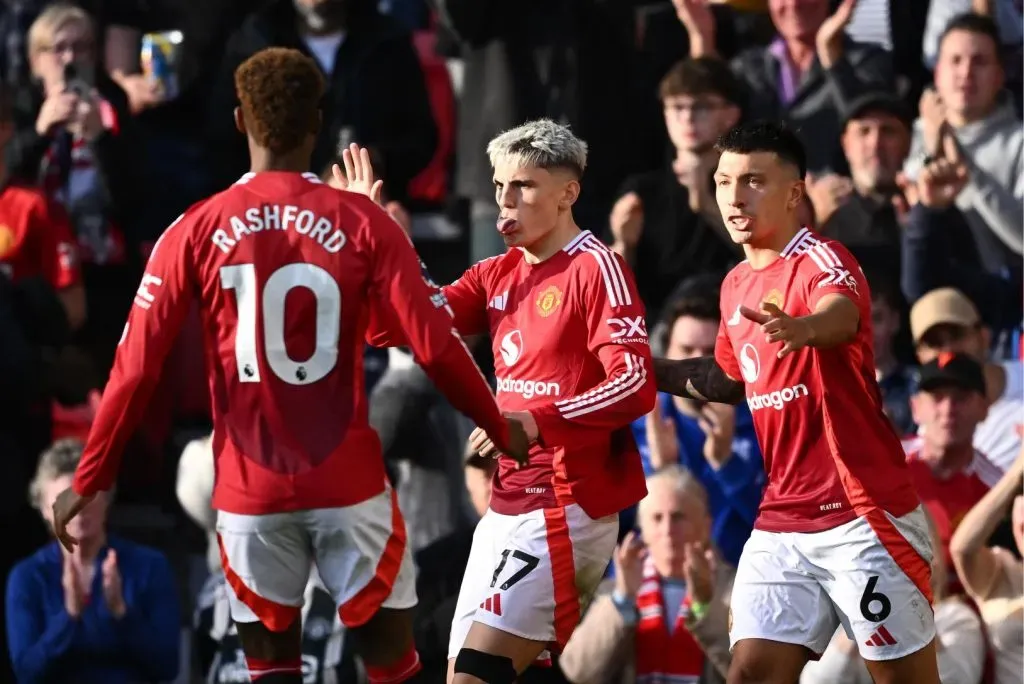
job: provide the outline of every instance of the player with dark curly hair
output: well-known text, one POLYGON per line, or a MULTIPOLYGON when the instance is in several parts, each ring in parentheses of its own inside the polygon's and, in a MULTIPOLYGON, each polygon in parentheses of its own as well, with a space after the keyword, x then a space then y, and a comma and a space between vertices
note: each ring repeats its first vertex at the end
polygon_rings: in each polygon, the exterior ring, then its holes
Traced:
MULTIPOLYGON (((339 617, 355 636, 370 682, 411 682, 422 668, 412 640, 411 610, 416 603, 414 567, 396 497, 386 478, 379 439, 369 424, 361 358, 369 317, 404 331, 418 361, 454 405, 482 426, 503 451, 525 462, 528 444, 522 424, 501 416, 491 391, 453 327, 447 303, 427 286, 412 245, 400 227, 367 197, 328 186, 308 171, 319 124, 324 81, 313 61, 296 50, 273 48, 257 53, 238 68, 234 77, 241 106, 234 111, 238 130, 247 136, 252 170, 226 190, 190 208, 164 232, 153 251, 126 325, 109 382, 73 484, 54 503, 54 531, 68 550, 75 545, 66 525, 97 493, 113 486, 123 446, 140 418, 169 349, 193 300, 198 298, 205 329, 213 411, 216 478, 213 498, 221 557, 230 603, 253 683, 297 684, 303 681, 301 655, 303 594, 313 565, 338 606, 339 617)), ((351 189, 380 193, 379 183, 361 177, 351 189)))

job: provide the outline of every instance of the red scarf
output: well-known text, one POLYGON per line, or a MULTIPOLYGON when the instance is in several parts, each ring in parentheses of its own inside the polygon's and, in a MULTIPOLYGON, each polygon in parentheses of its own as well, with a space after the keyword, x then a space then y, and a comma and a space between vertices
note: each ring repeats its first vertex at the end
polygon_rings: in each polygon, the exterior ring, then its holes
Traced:
MULTIPOLYGON (((65 185, 71 173, 97 167, 97 161, 89 143, 76 136, 71 139, 70 168, 61 168, 62 161, 59 157, 57 138, 44 153, 41 171, 41 186, 48 196, 66 209, 69 215, 79 248, 79 257, 82 262, 92 264, 119 264, 124 262, 126 249, 125 238, 120 228, 106 214, 97 216, 94 208, 80 213, 69 199, 65 185)), ((108 101, 100 99, 97 104, 104 127, 112 135, 119 135, 119 123, 115 109, 108 101)))
POLYGON ((648 557, 644 567, 644 580, 637 597, 637 606, 639 614, 635 640, 636 660, 636 675, 638 684, 697 684, 704 669, 704 652, 686 628, 685 621, 690 614, 690 598, 686 598, 679 609, 674 627, 670 633, 665 623, 661 580, 648 557))

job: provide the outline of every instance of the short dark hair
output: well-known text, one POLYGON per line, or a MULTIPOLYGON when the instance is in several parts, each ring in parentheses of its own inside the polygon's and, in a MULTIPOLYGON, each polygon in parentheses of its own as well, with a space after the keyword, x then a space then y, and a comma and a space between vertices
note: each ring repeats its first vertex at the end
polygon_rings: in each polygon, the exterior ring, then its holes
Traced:
POLYGON ((658 326, 658 342, 663 352, 667 348, 672 329, 678 319, 687 317, 702 321, 709 321, 717 324, 720 320, 719 291, 717 287, 713 290, 702 287, 689 289, 669 300, 662 312, 658 326))
POLYGON ((806 153, 802 143, 794 131, 783 123, 769 120, 757 120, 737 125, 719 138, 715 147, 718 152, 728 152, 740 154, 749 154, 759 152, 773 152, 781 161, 797 168, 801 179, 805 177, 807 170, 806 153))
POLYGON ((940 51, 947 36, 954 31, 961 31, 989 37, 997 54, 1000 50, 1001 42, 998 27, 993 18, 972 12, 955 15, 947 24, 940 36, 938 46, 940 51))
POLYGON ((236 92, 239 99, 248 132, 259 145, 279 154, 295 150, 319 125, 319 106, 325 87, 324 78, 313 60, 297 50, 277 47, 262 50, 250 57, 237 68, 234 74, 236 92))
POLYGON ((711 57, 700 57, 681 60, 672 66, 662 79, 659 86, 659 97, 663 100, 669 97, 682 96, 717 95, 737 107, 742 107, 742 93, 740 85, 727 63, 722 60, 711 57))

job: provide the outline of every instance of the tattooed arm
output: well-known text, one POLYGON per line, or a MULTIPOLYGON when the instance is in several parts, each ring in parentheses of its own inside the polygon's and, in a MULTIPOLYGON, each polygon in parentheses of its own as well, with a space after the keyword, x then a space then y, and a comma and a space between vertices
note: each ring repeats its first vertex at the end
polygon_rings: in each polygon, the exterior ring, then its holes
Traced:
POLYGON ((658 390, 678 396, 704 401, 729 404, 737 404, 743 401, 745 395, 743 382, 733 379, 719 366, 713 356, 702 357, 675 361, 661 358, 654 358, 654 368, 658 390))

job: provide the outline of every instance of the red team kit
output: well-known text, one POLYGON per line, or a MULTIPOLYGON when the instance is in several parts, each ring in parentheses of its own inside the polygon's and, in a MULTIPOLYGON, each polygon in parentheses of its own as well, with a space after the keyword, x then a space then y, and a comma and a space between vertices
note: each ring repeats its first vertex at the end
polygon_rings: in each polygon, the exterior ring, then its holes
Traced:
MULTIPOLYGON (((553 257, 532 265, 518 248, 474 265, 456 282, 438 290, 426 282, 408 238, 364 196, 340 193, 309 174, 267 172, 246 175, 226 191, 187 210, 155 246, 129 316, 105 394, 73 485, 81 496, 112 488, 123 447, 140 417, 190 303, 201 301, 213 413, 216 478, 213 506, 224 514, 220 543, 236 615, 251 615, 273 628, 293 619, 307 579, 262 582, 258 593, 243 580, 255 566, 289 568, 291 539, 269 537, 258 544, 256 518, 328 509, 339 512, 303 522, 310 530, 355 523, 369 530, 361 545, 323 533, 313 546, 334 560, 317 564, 348 625, 363 624, 379 606, 406 607, 415 603, 414 579, 401 516, 388 487, 377 435, 368 424, 362 365, 363 341, 381 346, 408 345, 440 389, 498 443, 508 437, 501 412, 530 411, 540 432, 525 466, 501 458, 489 510, 478 525, 458 604, 448 653, 457 655, 473 620, 531 639, 564 645, 611 558, 618 531, 617 514, 645 496, 644 474, 629 425, 652 409, 656 393, 644 310, 628 267, 590 232, 583 231, 553 257), (497 379, 497 403, 458 335, 490 334, 497 379), (345 554, 372 560, 355 570, 345 554)), ((721 295, 722 319, 715 356, 723 371, 743 381, 769 478, 754 531, 738 570, 733 605, 742 605, 731 640, 754 637, 808 643, 798 631, 831 635, 837 623, 829 598, 850 617, 858 642, 871 641, 879 624, 901 641, 881 644, 890 658, 932 639, 911 623, 924 607, 890 616, 871 602, 876 581, 887 582, 886 603, 915 606, 916 596, 929 597, 927 539, 917 539, 922 526, 900 443, 883 415, 871 348, 870 295, 859 267, 842 246, 802 229, 773 264, 756 272, 744 261, 725 278, 721 295), (834 292, 850 298, 859 307, 861 324, 855 340, 832 349, 804 349, 779 359, 777 347, 739 309, 770 301, 794 317, 812 313, 819 299, 834 292), (814 586, 828 597, 786 595, 787 606, 759 605, 754 575, 785 586, 797 581, 786 572, 803 557, 824 573, 814 586), (852 558, 859 538, 878 552, 878 559, 852 558), (782 625, 772 616, 796 608, 808 619, 782 625), (875 573, 876 579, 836 571, 855 562, 875 573), (807 544, 786 541, 789 532, 806 533, 807 544)))
POLYGON ((501 442, 507 440, 507 428, 487 384, 453 327, 442 298, 426 284, 411 243, 400 227, 364 196, 334 190, 310 174, 264 172, 245 176, 227 190, 191 208, 164 232, 154 249, 128 319, 109 380, 72 487, 80 496, 112 488, 124 445, 143 412, 166 355, 193 300, 200 300, 213 413, 216 477, 213 506, 223 514, 218 523, 224 569, 234 592, 233 616, 257 617, 272 629, 285 627, 297 612, 308 577, 309 545, 259 528, 259 520, 329 508, 326 519, 299 520, 291 529, 313 530, 321 575, 349 626, 363 624, 395 592, 400 608, 415 602, 414 579, 401 516, 388 489, 378 436, 368 424, 362 365, 364 339, 371 311, 399 326, 419 362, 455 405, 501 442), (255 567, 261 578, 259 594, 240 581, 255 567), (366 535, 353 540, 341 523, 363 527, 366 535), (370 562, 353 563, 352 553, 370 562))
MULTIPOLYGON (((449 644, 449 657, 456 657, 474 620, 528 639, 550 643, 555 650, 565 644, 579 620, 582 607, 603 576, 617 540, 618 512, 638 502, 646 493, 644 474, 629 424, 652 409, 656 394, 643 307, 631 274, 619 258, 588 231, 581 232, 559 252, 541 263, 530 264, 519 248, 478 263, 442 291, 451 308, 457 330, 464 335, 491 334, 499 401, 502 411, 530 411, 538 425, 539 441, 531 450, 529 464, 517 469, 509 459, 500 459, 489 509, 478 525, 458 601, 449 644)), ((369 341, 379 345, 402 344, 402 340, 373 329, 369 341)))
POLYGON ((841 244, 821 238, 805 228, 799 230, 773 263, 757 271, 744 261, 727 274, 721 290, 721 320, 715 355, 718 365, 733 378, 743 380, 768 479, 753 530, 740 559, 732 594, 733 618, 730 641, 753 638, 805 645, 822 654, 841 622, 870 659, 887 660, 914 653, 935 637, 930 605, 931 545, 927 524, 906 465, 904 450, 883 411, 872 349, 871 296, 860 266, 841 244), (840 294, 857 304, 860 323, 854 340, 831 348, 804 348, 778 359, 780 344, 768 342, 760 326, 741 315, 740 307, 756 309, 768 301, 795 318, 813 313, 823 296, 840 294))

